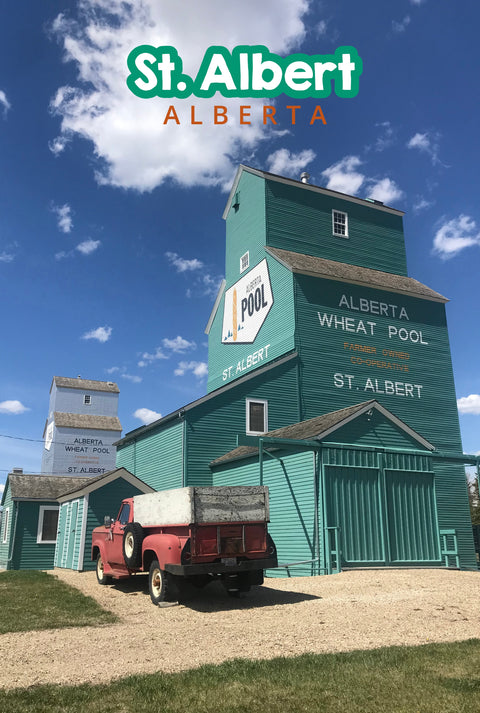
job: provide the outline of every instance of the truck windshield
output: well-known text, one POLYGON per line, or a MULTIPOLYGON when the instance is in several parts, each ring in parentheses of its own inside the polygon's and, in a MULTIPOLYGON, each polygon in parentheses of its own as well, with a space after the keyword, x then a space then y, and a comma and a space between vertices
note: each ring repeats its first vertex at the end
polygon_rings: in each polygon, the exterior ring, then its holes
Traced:
POLYGON ((130 510, 130 505, 128 504, 123 504, 120 511, 118 516, 118 520, 120 524, 124 525, 128 523, 130 510))

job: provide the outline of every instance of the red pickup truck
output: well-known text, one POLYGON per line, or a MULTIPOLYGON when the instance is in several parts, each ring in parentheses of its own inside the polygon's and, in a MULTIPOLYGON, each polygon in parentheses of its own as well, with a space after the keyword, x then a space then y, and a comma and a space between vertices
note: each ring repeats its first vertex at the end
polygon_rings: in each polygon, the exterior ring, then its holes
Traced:
POLYGON ((269 515, 268 488, 261 486, 219 487, 190 487, 136 496, 123 500, 116 521, 106 516, 104 526, 95 528, 92 535, 92 560, 96 560, 97 582, 103 585, 114 579, 123 579, 139 572, 149 572, 149 592, 153 603, 181 600, 190 586, 202 587, 215 579, 220 579, 228 593, 232 596, 248 591, 251 585, 261 585, 264 579, 263 570, 277 567, 276 548, 267 530, 269 515))

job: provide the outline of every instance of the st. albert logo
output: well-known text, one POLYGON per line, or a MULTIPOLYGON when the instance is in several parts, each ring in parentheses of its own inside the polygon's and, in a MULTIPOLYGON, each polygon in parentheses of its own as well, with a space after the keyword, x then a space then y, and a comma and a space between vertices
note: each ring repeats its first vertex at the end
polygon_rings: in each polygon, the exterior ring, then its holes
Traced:
POLYGON ((231 287, 225 293, 222 343, 245 344, 254 342, 273 304, 273 298, 267 262, 265 258, 231 287))

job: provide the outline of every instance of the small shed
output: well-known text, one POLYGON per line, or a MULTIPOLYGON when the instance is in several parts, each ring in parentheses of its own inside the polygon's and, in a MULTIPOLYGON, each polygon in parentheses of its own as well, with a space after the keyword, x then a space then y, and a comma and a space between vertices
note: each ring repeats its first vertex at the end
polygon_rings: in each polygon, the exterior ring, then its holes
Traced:
POLYGON ((0 569, 53 569, 54 561, 59 510, 58 496, 67 490, 80 487, 92 480, 87 477, 36 475, 20 473, 9 473, 2 498, 3 518, 0 536, 0 569))
POLYGON ((58 500, 60 506, 57 541, 53 566, 81 571, 95 569, 95 562, 91 561, 92 530, 103 523, 105 515, 114 516, 118 513, 121 501, 125 498, 140 494, 155 492, 152 488, 124 468, 119 468, 89 479, 64 491, 58 500))

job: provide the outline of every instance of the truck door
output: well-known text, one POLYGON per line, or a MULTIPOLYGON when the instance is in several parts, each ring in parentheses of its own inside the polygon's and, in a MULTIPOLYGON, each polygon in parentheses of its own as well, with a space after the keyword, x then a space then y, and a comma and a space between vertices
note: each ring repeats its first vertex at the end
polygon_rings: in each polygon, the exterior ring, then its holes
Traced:
POLYGON ((125 566, 125 563, 123 555, 123 536, 125 527, 129 520, 130 512, 130 505, 127 503, 123 503, 117 518, 113 524, 112 533, 112 540, 110 552, 111 552, 110 562, 116 566, 121 565, 125 566))

